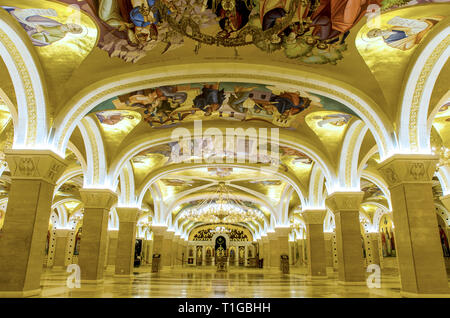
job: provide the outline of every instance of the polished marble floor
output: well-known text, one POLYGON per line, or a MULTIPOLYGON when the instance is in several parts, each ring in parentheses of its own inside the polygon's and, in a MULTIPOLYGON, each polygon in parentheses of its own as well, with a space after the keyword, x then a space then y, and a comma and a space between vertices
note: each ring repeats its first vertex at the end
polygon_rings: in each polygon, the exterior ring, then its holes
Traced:
POLYGON ((112 268, 108 268, 105 273, 104 282, 98 285, 82 284, 80 288, 67 288, 67 280, 70 274, 63 270, 47 269, 42 276, 41 284, 43 288, 40 297, 53 298, 127 298, 134 297, 173 298, 177 297, 186 298, 257 298, 261 297, 268 298, 305 297, 325 298, 329 297, 338 298, 378 298, 383 297, 396 298, 400 297, 400 282, 396 270, 383 270, 381 278, 381 288, 369 288, 365 285, 361 286, 344 286, 337 283, 337 273, 330 270, 327 279, 312 279, 307 277, 305 268, 292 268, 290 274, 285 275, 276 270, 232 268, 226 273, 217 273, 214 267, 194 268, 177 268, 154 273, 150 272, 150 266, 136 268, 132 278, 123 278, 115 277, 112 268))

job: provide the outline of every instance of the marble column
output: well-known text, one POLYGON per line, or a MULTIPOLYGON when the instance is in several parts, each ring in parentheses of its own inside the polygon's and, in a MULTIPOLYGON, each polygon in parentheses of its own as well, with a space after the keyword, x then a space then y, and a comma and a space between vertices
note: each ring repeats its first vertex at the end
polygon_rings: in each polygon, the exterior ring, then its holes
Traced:
POLYGON ((70 235, 72 231, 68 229, 58 229, 55 231, 56 243, 55 249, 54 264, 54 268, 62 268, 68 265, 68 260, 66 260, 68 240, 69 236, 70 235))
POLYGON ((202 266, 206 266, 206 247, 204 246, 202 246, 202 266))
POLYGON ((297 267, 300 267, 305 264, 304 263, 305 261, 303 253, 303 244, 304 240, 302 239, 297 239, 297 248, 296 253, 298 253, 298 256, 297 267))
POLYGON ((163 267, 167 268, 172 266, 173 257, 172 256, 172 244, 173 238, 175 233, 172 231, 166 231, 164 235, 163 244, 161 264, 163 267))
POLYGON ((56 182, 66 167, 66 162, 51 151, 25 150, 6 150, 5 154, 11 175, 11 185, 8 198, 8 203, 3 228, 3 232, 0 241, 0 288, 0 297, 22 297, 40 294, 40 280, 45 251, 45 245, 49 223, 53 194, 56 182))
POLYGON ((173 239, 172 246, 172 251, 173 259, 172 266, 179 266, 181 261, 180 256, 179 250, 180 250, 179 244, 180 242, 180 235, 175 234, 173 239))
POLYGON ((290 241, 288 242, 289 254, 289 261, 290 265, 294 265, 296 260, 295 251, 294 253, 295 247, 295 241, 290 241))
POLYGON ((263 257, 264 261, 263 262, 263 266, 264 268, 268 268, 270 265, 270 254, 269 241, 268 236, 263 236, 262 239, 263 253, 263 257))
POLYGON ((279 268, 280 264, 280 259, 279 261, 280 256, 279 249, 279 245, 278 238, 275 232, 269 232, 267 234, 269 242, 269 261, 268 265, 272 268, 279 268))
POLYGON ((116 209, 119 220, 119 228, 117 246, 116 252, 115 273, 116 276, 131 276, 133 272, 136 237, 136 225, 140 213, 140 209, 134 208, 117 207, 116 209))
POLYGON ((315 278, 322 278, 327 277, 326 266, 325 244, 323 228, 323 223, 326 212, 325 210, 306 210, 301 213, 306 225, 306 239, 308 258, 308 276, 315 278))
POLYGON ((102 283, 103 277, 106 253, 108 220, 110 208, 117 202, 117 194, 107 189, 81 189, 80 193, 84 206, 82 243, 80 247, 79 260, 79 264, 81 271, 81 283, 102 283))
POLYGON ((111 265, 115 266, 116 260, 117 244, 119 231, 117 230, 110 230, 107 235, 108 239, 108 245, 107 243, 108 248, 107 255, 107 265, 111 265))
POLYGON ((151 227, 153 234, 153 239, 152 260, 152 264, 153 262, 153 254, 159 254, 160 256, 160 265, 159 269, 161 269, 163 265, 163 261, 166 256, 166 255, 163 251, 163 246, 165 233, 167 232, 167 226, 153 226, 151 227))
POLYGON ((281 268, 281 255, 289 255, 289 234, 291 230, 289 227, 278 227, 280 228, 275 228, 275 232, 277 236, 278 242, 277 247, 278 245, 277 258, 278 268, 282 269, 281 268))
POLYGON ((325 251, 326 261, 326 267, 328 268, 332 268, 333 266, 333 244, 332 239, 333 233, 331 232, 324 232, 325 251))
POLYGON ((397 251, 397 257, 401 282, 401 291, 404 296, 423 297, 429 296, 434 297, 450 294, 442 250, 439 236, 431 183, 435 170, 438 157, 429 155, 395 155, 380 163, 378 169, 388 185, 391 196, 397 251))
POLYGON ((363 257, 359 216, 359 209, 364 193, 362 192, 335 192, 328 196, 326 200, 326 204, 335 215, 336 234, 338 261, 338 279, 341 284, 358 285, 365 284, 366 277, 365 272, 363 257))
POLYGON ((378 243, 380 234, 378 232, 376 233, 366 233, 366 240, 367 246, 366 257, 368 262, 368 266, 369 264, 373 264, 380 265, 380 258, 379 247, 378 243))

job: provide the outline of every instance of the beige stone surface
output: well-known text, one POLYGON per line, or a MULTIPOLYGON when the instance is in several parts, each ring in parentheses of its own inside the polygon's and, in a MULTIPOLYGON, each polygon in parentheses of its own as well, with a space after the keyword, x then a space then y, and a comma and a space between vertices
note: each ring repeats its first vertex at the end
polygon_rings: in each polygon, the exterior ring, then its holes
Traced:
POLYGON ((16 150, 6 151, 6 159, 10 168, 12 181, 8 199, 8 203, 2 236, 0 240, 0 273, 8 273, 0 275, 0 292, 23 293, 36 293, 40 288, 40 278, 44 256, 45 244, 49 223, 53 193, 56 181, 63 172, 66 165, 65 161, 50 151, 16 150))
POLYGON ((81 270, 81 280, 86 281, 97 282, 102 280, 103 276, 106 253, 108 220, 110 208, 117 202, 117 195, 113 192, 109 190, 93 189, 82 189, 80 192, 84 206, 83 227, 82 242, 80 246, 80 251, 78 264, 81 270))
POLYGON ((403 293, 413 295, 450 293, 446 280, 446 273, 442 250, 439 237, 431 184, 437 159, 435 156, 418 155, 414 156, 397 155, 392 157, 380 164, 379 170, 387 182, 391 194, 397 249, 397 258, 403 293))
POLYGON ((115 268, 115 275, 131 275, 133 271, 136 236, 136 226, 140 210, 137 208, 127 208, 120 207, 116 208, 119 219, 119 230, 117 244, 115 268))
POLYGON ((326 266, 325 243, 323 229, 323 222, 326 212, 325 210, 320 210, 316 211, 303 211, 302 214, 304 220, 306 224, 307 243, 308 263, 308 271, 310 276, 315 277, 321 277, 326 276, 326 266))
POLYGON ((339 280, 343 283, 363 283, 365 279, 361 234, 359 218, 359 207, 363 196, 363 192, 335 192, 326 198, 326 204, 335 215, 336 235, 338 262, 338 274, 339 280))
POLYGON ((68 243, 69 235, 71 232, 71 230, 65 229, 59 229, 57 230, 56 231, 56 242, 54 260, 54 266, 64 267, 66 264, 66 259, 68 243))

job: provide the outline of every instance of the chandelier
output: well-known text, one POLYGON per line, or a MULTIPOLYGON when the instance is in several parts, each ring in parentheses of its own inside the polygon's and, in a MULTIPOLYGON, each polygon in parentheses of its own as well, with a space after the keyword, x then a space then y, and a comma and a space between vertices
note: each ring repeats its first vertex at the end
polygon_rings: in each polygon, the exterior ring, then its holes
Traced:
POLYGON ((200 204, 188 207, 181 212, 183 217, 195 222, 212 223, 237 223, 253 221, 257 221, 261 222, 265 219, 263 213, 257 209, 249 206, 232 195, 230 191, 224 182, 220 182, 216 191, 210 198, 203 200, 200 204))

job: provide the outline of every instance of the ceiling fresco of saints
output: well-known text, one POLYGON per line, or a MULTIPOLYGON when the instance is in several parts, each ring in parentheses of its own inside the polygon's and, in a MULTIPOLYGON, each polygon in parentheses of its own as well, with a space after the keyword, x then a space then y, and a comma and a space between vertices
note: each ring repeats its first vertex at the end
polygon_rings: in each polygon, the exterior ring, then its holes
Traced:
MULTIPOLYGON (((200 159, 212 162, 226 162, 227 159, 238 160, 240 159, 247 162, 253 160, 255 164, 268 165, 276 165, 288 172, 290 165, 302 165, 311 166, 314 161, 302 152, 285 146, 277 146, 279 153, 274 153, 270 146, 265 155, 257 149, 256 141, 246 139, 242 141, 242 146, 239 145, 239 138, 236 146, 233 151, 228 151, 225 145, 223 148, 215 147, 215 143, 214 136, 201 138, 200 145, 198 139, 191 139, 186 142, 178 141, 152 147, 136 155, 132 160, 134 165, 144 164, 146 168, 150 165, 156 167, 184 162, 189 162, 196 159, 200 159), (256 157, 252 155, 252 149, 255 150, 256 157)), ((223 177, 227 177, 233 172, 232 168, 209 167, 208 171, 211 176, 223 177)))
POLYGON ((0 8, 9 13, 18 23, 28 35, 31 42, 35 47, 45 69, 52 74, 53 81, 48 84, 54 84, 56 87, 69 78, 72 73, 82 62, 96 46, 98 35, 97 27, 94 21, 86 14, 79 10, 77 6, 71 6, 53 1, 31 0, 18 0, 14 1, 0 0, 0 8), (62 62, 64 67, 59 67, 62 62))
POLYGON ((141 117, 151 128, 170 127, 182 122, 191 122, 195 120, 219 120, 265 122, 278 127, 297 128, 308 113, 319 110, 333 111, 338 113, 317 114, 314 118, 319 128, 325 127, 329 125, 340 126, 344 125, 352 118, 353 112, 342 104, 328 98, 308 93, 259 84, 243 83, 193 83, 152 88, 134 92, 113 98, 102 103, 92 110, 101 124, 113 126, 125 120, 135 120, 141 117))
MULTIPOLYGON (((217 46, 227 48, 253 47, 269 54, 280 51, 286 58, 309 64, 335 64, 344 57, 344 53, 352 43, 346 42, 353 27, 364 18, 374 16, 377 20, 377 14, 404 6, 409 6, 431 2, 447 2, 443 0, 428 1, 424 0, 222 0, 72 0, 44 1, 19 1, 13 6, 10 1, 0 1, 0 5, 14 17, 25 30, 36 47, 49 47, 66 44, 74 39, 85 42, 80 51, 85 55, 95 44, 110 56, 134 63, 146 56, 148 52, 156 50, 162 54, 182 47, 189 41, 195 43, 193 54, 197 54, 205 46, 217 46), (92 41, 93 35, 97 40, 92 41)), ((365 31, 365 39, 372 40, 380 39, 385 45, 400 50, 408 50, 419 42, 423 37, 442 17, 430 16, 411 19, 399 16, 395 16, 381 25, 365 31)))

